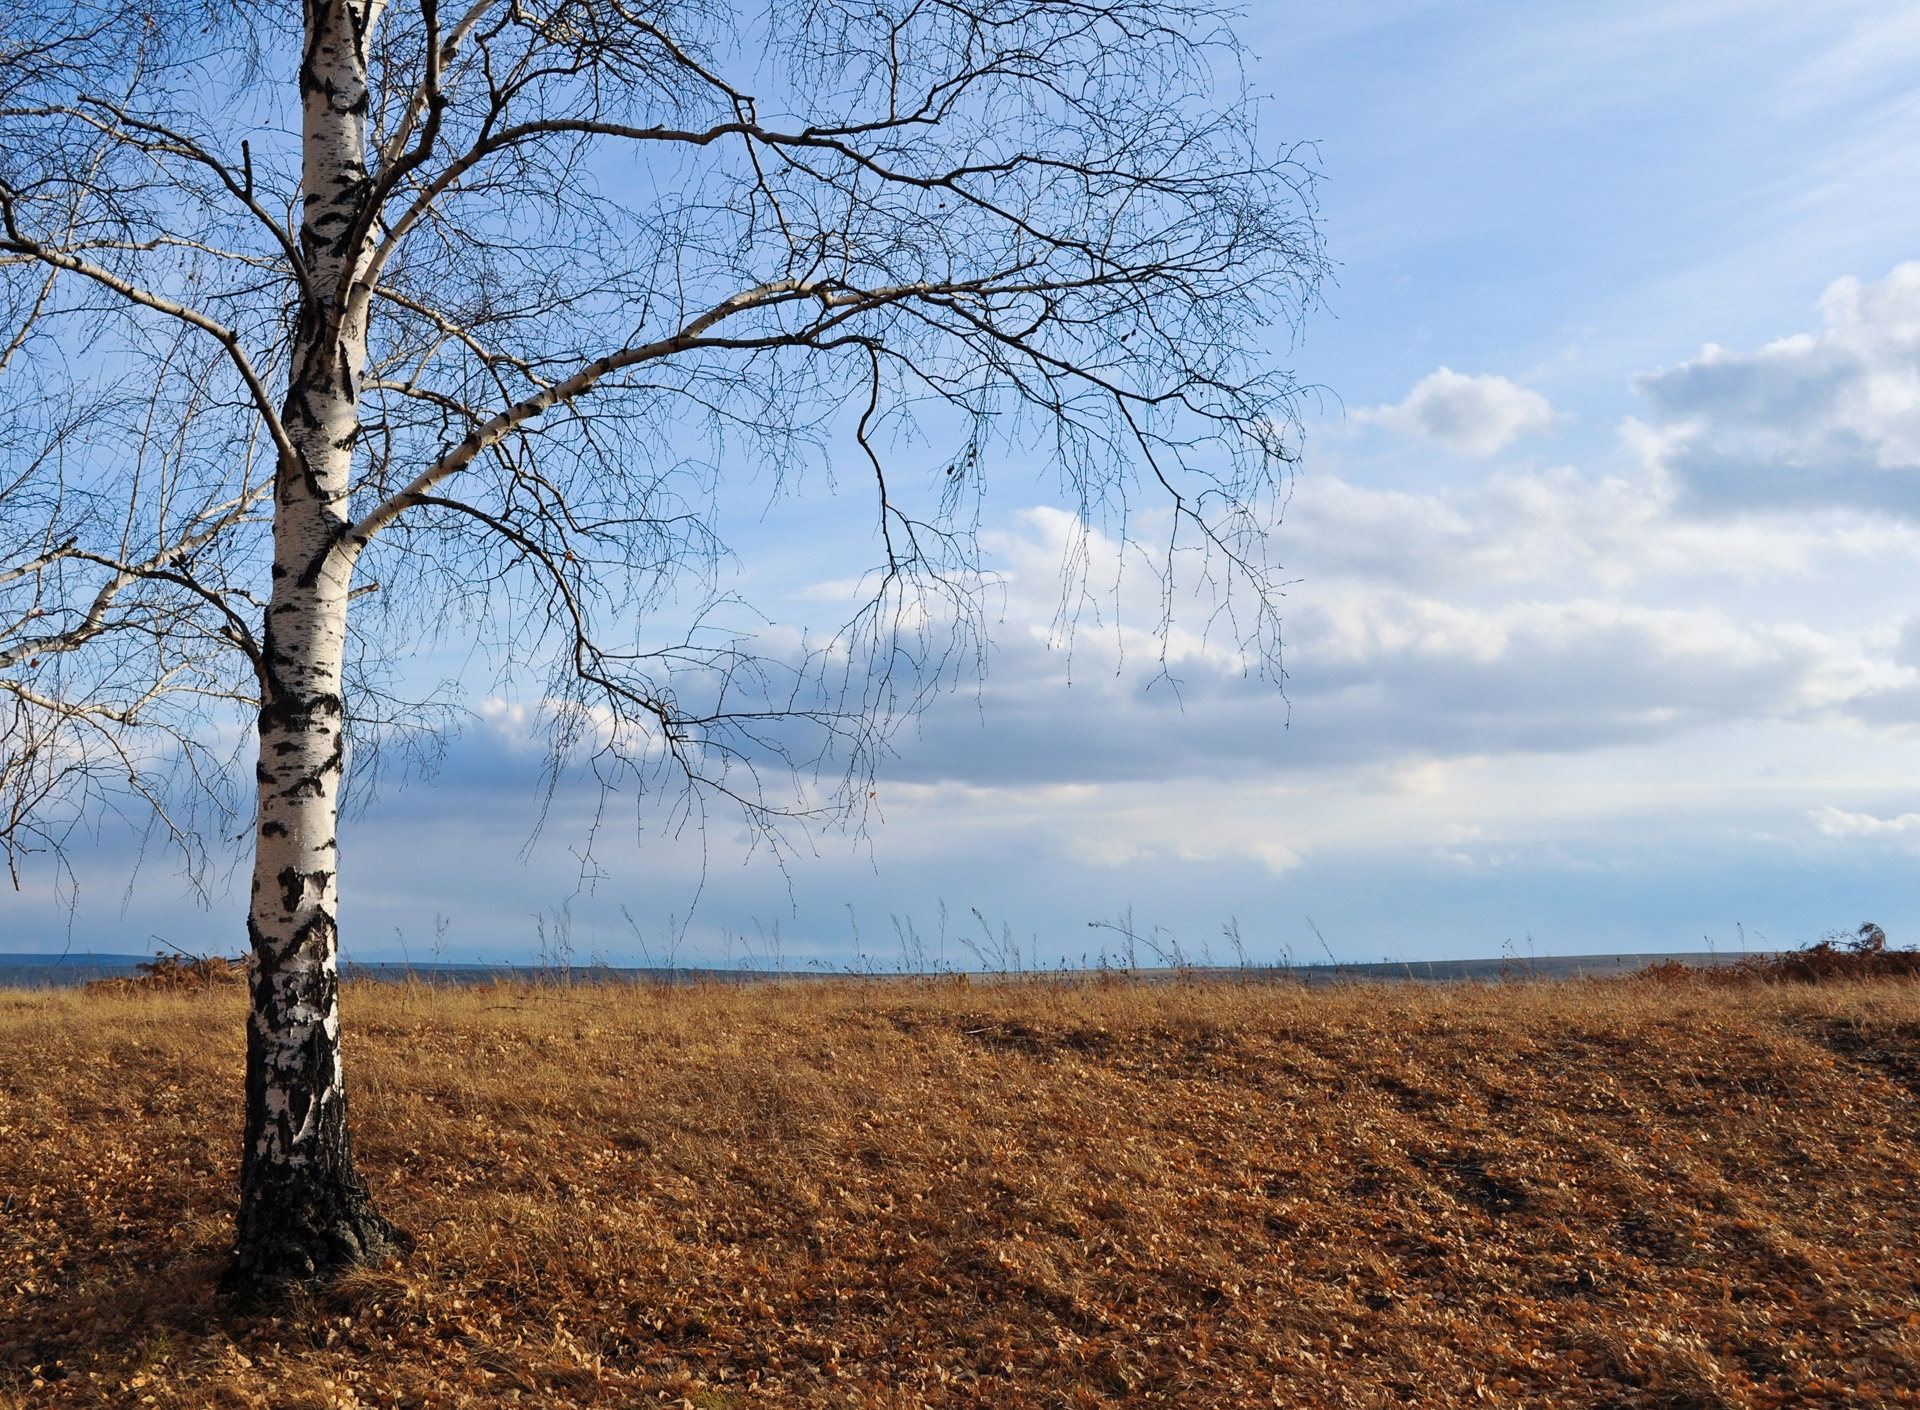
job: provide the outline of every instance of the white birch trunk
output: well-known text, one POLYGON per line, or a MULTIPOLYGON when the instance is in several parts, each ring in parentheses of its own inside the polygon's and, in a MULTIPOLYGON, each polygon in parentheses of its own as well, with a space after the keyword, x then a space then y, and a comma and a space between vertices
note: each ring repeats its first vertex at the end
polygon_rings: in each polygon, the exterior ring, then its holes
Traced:
POLYGON ((338 888, 336 829, 343 760, 342 670, 351 556, 334 551, 349 523, 349 494, 366 339, 364 301, 349 296, 348 316, 335 316, 334 299, 353 282, 342 274, 362 259, 365 242, 352 236, 370 185, 366 166, 367 42, 380 6, 367 0, 306 0, 307 43, 299 76, 304 110, 302 244, 310 282, 301 306, 283 420, 298 460, 280 465, 275 502, 273 580, 264 636, 267 678, 259 721, 258 816, 249 924, 252 955, 246 1122, 237 1246, 230 1285, 261 1286, 303 1281, 383 1253, 400 1236, 375 1210, 353 1166, 340 1049, 336 919, 338 888))

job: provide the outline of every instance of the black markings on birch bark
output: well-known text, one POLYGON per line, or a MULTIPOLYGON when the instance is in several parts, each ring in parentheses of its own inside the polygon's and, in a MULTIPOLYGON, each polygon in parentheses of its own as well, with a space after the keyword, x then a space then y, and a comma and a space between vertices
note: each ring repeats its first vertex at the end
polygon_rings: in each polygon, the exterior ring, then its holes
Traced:
POLYGON ((308 0, 308 43, 302 63, 304 202, 300 241, 312 278, 302 301, 283 416, 295 457, 280 467, 275 496, 273 595, 266 616, 255 865, 249 920, 252 947, 246 1117, 237 1241, 227 1286, 244 1290, 306 1281, 385 1252, 402 1238, 375 1208, 353 1163, 341 1056, 337 948, 336 822, 343 761, 342 672, 350 566, 333 552, 349 523, 345 515, 358 427, 358 370, 365 355, 365 326, 331 304, 359 250, 345 248, 334 232, 356 229, 359 202, 371 191, 364 164, 367 99, 364 39, 371 6, 367 0, 308 0))

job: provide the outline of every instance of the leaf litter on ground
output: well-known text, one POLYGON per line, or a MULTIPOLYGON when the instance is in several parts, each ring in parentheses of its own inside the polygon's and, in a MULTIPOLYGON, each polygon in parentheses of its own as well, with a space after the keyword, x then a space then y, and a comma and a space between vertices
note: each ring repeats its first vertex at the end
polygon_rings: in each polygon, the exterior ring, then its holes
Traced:
POLYGON ((349 985, 344 1003, 358 1161, 385 1210, 417 1238, 415 1253, 270 1308, 234 1309, 213 1293, 231 1231, 245 1004, 241 985, 0 995, 0 1406, 407 1407, 1338 1405, 1774 1406, 1920 1403, 1920 988, 1905 980, 1793 985, 1668 973, 1639 981, 1306 989, 1278 983, 898 980, 681 988, 349 985))

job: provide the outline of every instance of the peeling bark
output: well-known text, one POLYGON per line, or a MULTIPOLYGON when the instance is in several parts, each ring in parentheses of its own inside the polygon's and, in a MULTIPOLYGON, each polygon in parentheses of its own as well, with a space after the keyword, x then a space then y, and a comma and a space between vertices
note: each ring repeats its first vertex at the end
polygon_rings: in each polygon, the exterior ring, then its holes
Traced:
POLYGON ((313 1280, 335 1269, 381 1257, 402 1241, 399 1232, 378 1213, 353 1164, 341 1054, 337 954, 337 812, 343 765, 342 671, 351 558, 338 550, 350 522, 348 497, 366 338, 364 308, 337 307, 366 251, 352 236, 369 187, 366 163, 367 73, 365 43, 379 7, 364 0, 308 0, 306 46, 299 76, 304 115, 302 252, 310 272, 282 419, 294 452, 279 465, 275 496, 273 586, 264 629, 264 697, 259 716, 258 815, 249 925, 252 959, 241 1206, 229 1288, 264 1288, 313 1280))

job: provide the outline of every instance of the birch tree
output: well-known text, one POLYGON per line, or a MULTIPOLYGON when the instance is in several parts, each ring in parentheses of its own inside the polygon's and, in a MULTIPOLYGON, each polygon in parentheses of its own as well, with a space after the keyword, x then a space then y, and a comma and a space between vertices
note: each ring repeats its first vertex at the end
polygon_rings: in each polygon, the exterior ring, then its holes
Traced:
POLYGON ((792 811, 857 805, 886 729, 977 643, 981 574, 971 532, 987 476, 1038 466, 1089 524, 1122 534, 1151 506, 1168 602, 1182 573, 1207 580, 1252 663, 1276 663, 1278 587, 1264 546, 1286 490, 1295 386, 1267 360, 1323 270, 1305 170, 1259 134, 1226 19, 1203 0, 803 0, 757 10, 724 0, 259 0, 32 0, 0 17, 0 748, 0 836, 13 869, 55 864, 72 830, 123 817, 177 846, 190 874, 252 840, 246 1118, 232 1287, 294 1283, 400 1249, 352 1160, 339 1018, 337 818, 348 775, 450 701, 411 688, 405 652, 438 629, 484 645, 487 669, 538 684, 557 759, 587 755, 605 776, 666 773, 772 827, 792 811), (821 567, 865 582, 862 608, 807 647, 727 631, 726 510, 743 476, 768 495, 826 493, 871 530, 871 561, 821 567))

